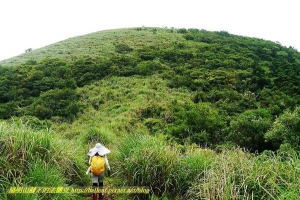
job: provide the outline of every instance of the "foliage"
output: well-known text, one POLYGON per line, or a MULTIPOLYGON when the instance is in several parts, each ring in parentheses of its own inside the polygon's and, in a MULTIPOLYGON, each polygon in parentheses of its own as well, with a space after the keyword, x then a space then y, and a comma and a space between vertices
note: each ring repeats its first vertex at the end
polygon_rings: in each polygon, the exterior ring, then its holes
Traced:
POLYGON ((287 144, 291 146, 293 148, 297 150, 300 150, 300 145, 299 147, 300 141, 300 134, 299 136, 300 128, 300 107, 296 107, 294 111, 292 111, 292 112, 288 110, 286 111, 276 119, 272 125, 271 129, 267 132, 265 136, 267 140, 275 141, 273 142, 278 145, 283 144, 283 145, 287 144))
POLYGON ((53 116, 59 116, 64 117, 70 119, 74 119, 81 108, 81 104, 77 101, 78 97, 77 98, 76 93, 74 90, 68 89, 60 90, 62 89, 57 89, 53 90, 50 90, 46 92, 41 94, 37 101, 36 101, 32 104, 31 111, 31 115, 36 116, 41 119, 48 119, 52 117, 53 116))
POLYGON ((231 120, 230 129, 231 133, 228 137, 228 139, 238 145, 246 148, 253 151, 254 150, 262 151, 265 149, 270 149, 267 143, 264 142, 264 135, 269 129, 271 125, 271 117, 266 109, 259 109, 255 110, 248 110, 241 114, 236 117, 236 119, 231 120))
POLYGON ((178 138, 178 142, 182 142, 188 139, 192 142, 205 146, 212 146, 217 143, 221 142, 222 138, 222 130, 225 126, 225 123, 222 118, 217 109, 213 108, 210 104, 206 103, 200 103, 195 105, 193 104, 182 107, 175 105, 173 109, 175 109, 174 113, 174 117, 173 123, 170 124, 169 128, 170 134, 178 138))
POLYGON ((126 53, 131 51, 134 49, 130 48, 127 44, 118 44, 114 47, 116 48, 116 52, 121 53, 126 53))

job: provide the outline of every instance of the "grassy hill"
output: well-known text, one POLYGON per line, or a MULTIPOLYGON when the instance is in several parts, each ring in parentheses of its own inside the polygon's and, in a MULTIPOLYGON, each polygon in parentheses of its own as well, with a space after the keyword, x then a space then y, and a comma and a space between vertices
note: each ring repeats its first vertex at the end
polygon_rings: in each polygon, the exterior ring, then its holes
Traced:
MULTIPOLYGON (((90 186, 90 179, 85 174, 87 167, 87 151, 97 142, 101 142, 113 152, 108 156, 112 170, 112 176, 105 179, 105 185, 116 186, 150 186, 152 199, 293 199, 299 196, 299 143, 300 112, 299 107, 300 54, 295 50, 270 41, 233 35, 223 31, 215 32, 193 29, 169 29, 141 27, 129 29, 107 30, 65 40, 0 62, 0 142, 3 154, 0 158, 0 176, 1 190, 6 191, 11 186, 90 186)), ((0 199, 88 199, 88 194, 9 194, 5 192, 0 199)), ((136 194, 109 194, 106 199, 132 199, 136 194)), ((143 200, 150 196, 138 195, 143 200)))
POLYGON ((176 32, 175 29, 145 28, 138 28, 134 29, 120 29, 106 30, 72 38, 52 44, 42 48, 34 50, 6 60, 0 61, 0 65, 4 66, 7 65, 13 65, 25 62, 32 59, 35 60, 40 60, 46 57, 59 58, 70 60, 82 57, 89 56, 96 58, 102 57, 100 58, 110 57, 116 50, 116 46, 125 44, 137 50, 149 45, 164 48, 172 46, 176 42, 184 42, 185 40, 181 34, 170 34, 170 30, 176 32))

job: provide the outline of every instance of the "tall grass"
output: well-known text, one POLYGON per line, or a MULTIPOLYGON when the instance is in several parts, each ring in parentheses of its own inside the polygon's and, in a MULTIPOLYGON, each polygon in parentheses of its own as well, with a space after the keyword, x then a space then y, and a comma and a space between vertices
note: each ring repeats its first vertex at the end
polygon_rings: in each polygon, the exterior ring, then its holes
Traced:
POLYGON ((205 172, 210 168, 211 163, 213 160, 215 156, 215 152, 211 150, 207 149, 203 149, 193 145, 191 146, 185 146, 186 150, 185 150, 182 158, 181 159, 181 166, 179 171, 179 175, 178 179, 180 184, 179 183, 180 188, 178 190, 183 197, 187 199, 187 192, 189 189, 197 179, 197 177, 203 177, 205 172))
POLYGON ((153 196, 183 199, 186 191, 194 177, 198 174, 202 174, 204 169, 206 169, 209 165, 212 154, 213 155, 212 151, 189 149, 182 152, 182 148, 168 144, 162 135, 154 137, 146 135, 135 135, 137 136, 125 138, 119 146, 118 161, 118 170, 121 176, 123 176, 124 184, 132 186, 149 186, 153 195, 153 196))
POLYGON ((97 128, 93 127, 90 127, 86 132, 85 134, 82 134, 82 140, 83 144, 85 144, 90 145, 88 146, 94 145, 99 142, 102 144, 108 145, 112 143, 115 140, 114 135, 109 128, 105 127, 101 127, 97 128))
POLYGON ((163 140, 152 137, 142 136, 138 136, 134 137, 129 137, 123 140, 121 145, 119 149, 119 167, 120 173, 125 176, 126 184, 136 186, 149 186, 153 192, 157 194, 170 193, 177 186, 176 179, 176 170, 173 170, 179 165, 178 161, 178 153, 176 150, 166 146, 163 140))
POLYGON ((7 188, 14 186, 44 186, 48 187, 72 185, 73 184, 84 184, 85 180, 82 178, 85 170, 81 170, 83 161, 81 161, 79 156, 73 156, 80 152, 73 142, 66 142, 57 137, 54 133, 49 130, 35 130, 29 127, 25 123, 20 120, 13 120, 10 122, 0 122, 0 149, 1 153, 0 160, 0 179, 2 194, 1 199, 70 199, 74 198, 74 195, 66 194, 35 194, 31 195, 25 194, 7 194, 7 188))
POLYGON ((299 189, 300 182, 299 177, 300 172, 299 165, 299 158, 293 154, 288 154, 284 157, 280 155, 275 155, 274 153, 266 152, 260 155, 255 155, 245 152, 240 149, 236 149, 234 150, 227 150, 216 156, 211 166, 204 174, 204 176, 199 176, 188 192, 189 199, 210 199, 214 200, 227 199, 296 199, 300 196, 299 189))

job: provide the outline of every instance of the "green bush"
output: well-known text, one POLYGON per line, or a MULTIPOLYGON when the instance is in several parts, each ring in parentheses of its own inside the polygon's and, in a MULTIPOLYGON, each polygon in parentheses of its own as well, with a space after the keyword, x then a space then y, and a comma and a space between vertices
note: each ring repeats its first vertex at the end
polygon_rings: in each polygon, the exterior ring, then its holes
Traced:
POLYGON ((154 60, 157 55, 157 50, 155 46, 151 46, 149 47, 145 47, 143 48, 144 49, 138 50, 139 57, 143 60, 145 61, 150 60, 154 60))
POLYGON ((162 69, 162 66, 160 62, 154 61, 146 61, 139 63, 137 67, 138 73, 141 75, 148 76, 146 75, 151 75, 158 72, 158 71, 162 69))
POLYGON ((144 122, 145 125, 148 129, 150 134, 151 133, 162 133, 164 129, 164 122, 163 124, 162 120, 154 118, 147 118, 144 122))
POLYGON ((133 49, 128 46, 127 44, 118 44, 116 45, 115 46, 115 51, 119 53, 124 53, 131 52, 133 49))
POLYGON ((293 112, 289 111, 285 111, 282 115, 275 119, 275 121, 272 125, 271 129, 266 133, 265 138, 273 142, 278 146, 282 144, 287 144, 291 146, 293 148, 299 151, 300 151, 300 134, 299 136, 300 128, 300 107, 297 107, 293 112))
POLYGON ((199 103, 197 104, 189 104, 184 107, 186 108, 180 107, 174 114, 174 118, 173 123, 168 125, 168 130, 173 137, 177 138, 177 141, 182 143, 185 139, 189 139, 190 141, 199 144, 197 145, 210 146, 214 146, 214 144, 221 142, 222 129, 226 126, 224 121, 216 108, 212 107, 209 103, 199 103))
POLYGON ((53 90, 50 90, 41 94, 38 100, 33 103, 28 111, 32 115, 37 117, 40 119, 49 119, 53 116, 58 116, 63 117, 67 119, 73 120, 77 115, 82 108, 82 104, 78 101, 78 97, 75 90, 69 89, 57 89, 53 90))
POLYGON ((269 144, 264 141, 264 136, 267 131, 271 126, 271 116, 269 112, 265 109, 259 109, 255 110, 248 110, 238 116, 230 122, 230 128, 231 132, 228 139, 238 145, 252 151, 256 150, 261 151, 267 148, 269 144))
POLYGON ((184 28, 181 28, 177 30, 177 32, 183 34, 188 32, 188 30, 184 28))

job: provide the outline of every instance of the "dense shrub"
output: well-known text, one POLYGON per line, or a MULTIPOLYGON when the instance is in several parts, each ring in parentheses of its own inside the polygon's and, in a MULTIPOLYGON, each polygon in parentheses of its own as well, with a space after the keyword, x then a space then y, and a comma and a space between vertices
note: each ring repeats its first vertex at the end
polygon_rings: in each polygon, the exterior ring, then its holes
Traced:
POLYGON ((225 122, 220 114, 218 110, 211 105, 207 103, 199 103, 197 104, 191 104, 184 107, 178 109, 174 114, 174 121, 168 127, 170 134, 175 137, 178 142, 188 141, 189 140, 203 146, 213 146, 218 143, 222 141, 222 130, 225 126, 225 122))
POLYGON ((137 67, 138 73, 141 75, 148 76, 146 75, 151 75, 158 72, 163 69, 163 68, 160 62, 149 61, 145 61, 140 63, 139 63, 137 67))
POLYGON ((177 32, 183 34, 188 32, 188 30, 184 28, 181 28, 177 30, 177 32))
POLYGON ((54 89, 56 90, 50 90, 44 93, 42 93, 38 100, 31 105, 31 109, 28 112, 32 115, 37 117, 41 119, 49 119, 53 116, 58 116, 66 118, 71 120, 75 118, 81 109, 82 108, 82 104, 78 101, 78 97, 76 94, 75 90, 67 89, 62 90, 58 89, 54 89))
POLYGON ((127 45, 128 44, 118 44, 116 45, 115 46, 116 52, 121 53, 126 53, 131 51, 134 50, 127 45))
POLYGON ((230 127, 231 132, 228 139, 236 144, 253 151, 254 150, 262 151, 265 149, 270 148, 264 139, 264 136, 271 126, 271 121, 272 117, 266 109, 259 109, 255 110, 248 110, 236 117, 236 119, 231 120, 230 127))
POLYGON ((277 118, 276 118, 274 123, 273 123, 271 128, 265 135, 266 139, 272 141, 278 146, 281 144, 287 144, 291 146, 293 148, 297 150, 300 150, 300 145, 299 147, 300 141, 300 134, 299 136, 300 128, 300 107, 298 107, 293 111, 286 111, 281 115, 277 118))

